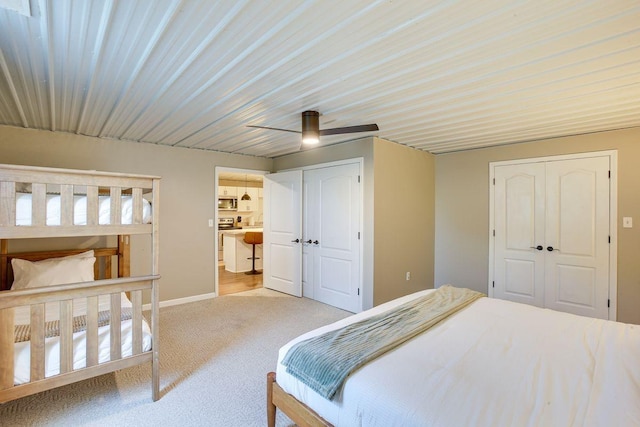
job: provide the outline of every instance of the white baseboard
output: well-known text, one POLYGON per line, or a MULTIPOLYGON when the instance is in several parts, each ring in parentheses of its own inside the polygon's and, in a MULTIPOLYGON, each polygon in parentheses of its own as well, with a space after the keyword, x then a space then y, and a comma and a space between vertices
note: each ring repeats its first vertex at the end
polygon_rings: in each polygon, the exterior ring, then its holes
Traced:
MULTIPOLYGON (((159 308, 177 305, 209 299, 214 298, 218 295, 214 292, 215 293, 210 293, 193 296, 164 301, 159 302, 159 308)), ((149 304, 143 304, 143 310, 151 310, 151 305, 149 304)))

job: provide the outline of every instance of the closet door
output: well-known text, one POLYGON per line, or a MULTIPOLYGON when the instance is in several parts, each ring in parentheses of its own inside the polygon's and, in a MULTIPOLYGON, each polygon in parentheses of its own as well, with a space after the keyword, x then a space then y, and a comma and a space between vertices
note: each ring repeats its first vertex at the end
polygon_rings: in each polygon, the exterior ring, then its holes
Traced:
POLYGON ((547 189, 546 194, 546 228, 545 307, 581 315, 608 319, 609 267, 609 159, 605 157, 591 158, 548 162, 546 166, 547 189))
POLYGON ((527 164, 509 165, 495 167, 495 195, 494 199, 495 229, 494 297, 544 307, 545 255, 544 251, 545 233, 545 163, 527 164))
POLYGON ((304 277, 313 282, 305 286, 305 295, 324 303, 352 312, 357 312, 361 310, 359 290, 360 282, 360 209, 361 203, 359 177, 360 169, 359 164, 348 164, 309 170, 304 172, 304 236, 306 257, 304 277), (312 287, 312 295, 307 295, 306 290, 312 287))
POLYGON ((494 219, 493 242, 493 276, 491 285, 494 297, 591 317, 609 319, 610 264, 610 160, 609 156, 564 159, 493 166, 494 185, 493 212, 494 219))
POLYGON ((302 293, 301 249, 302 221, 302 171, 290 171, 275 174, 265 175, 263 187, 264 204, 263 255, 263 269, 264 287, 296 296, 301 297, 302 293))

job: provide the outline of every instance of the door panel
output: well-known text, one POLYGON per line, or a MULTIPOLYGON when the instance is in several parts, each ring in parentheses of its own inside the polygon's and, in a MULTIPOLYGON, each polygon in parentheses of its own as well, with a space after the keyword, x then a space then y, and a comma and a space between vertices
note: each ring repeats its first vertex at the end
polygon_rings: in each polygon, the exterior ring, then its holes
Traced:
POLYGON ((301 222, 302 218, 302 171, 291 171, 264 176, 263 192, 264 202, 264 227, 263 262, 264 287, 301 297, 302 293, 301 243, 294 241, 302 236, 301 222))
POLYGON ((556 297, 559 304, 569 304, 573 306, 580 306, 588 309, 594 307, 596 303, 597 284, 596 283, 596 270, 592 268, 579 267, 570 265, 556 265, 556 271, 557 293, 556 297))
POLYGON ((360 186, 358 182, 359 164, 348 164, 306 171, 304 178, 307 191, 305 210, 305 216, 310 222, 305 239, 311 239, 313 243, 308 246, 313 260, 313 299, 353 312, 361 311, 359 290, 360 282, 360 243, 358 239, 360 228, 360 186))
POLYGON ((535 262, 527 260, 517 259, 504 259, 504 266, 505 269, 504 274, 505 299, 514 298, 524 298, 535 299, 536 294, 535 283, 535 262))
POLYGON ((495 183, 494 212, 495 218, 494 297, 539 306, 544 305, 544 253, 534 248, 544 244, 544 211, 545 167, 540 162, 531 164, 499 166, 495 168, 495 183))
POLYGON ((547 162, 547 242, 545 246, 551 246, 554 250, 546 254, 545 307, 592 317, 608 319, 609 265, 609 160, 605 157, 547 162))

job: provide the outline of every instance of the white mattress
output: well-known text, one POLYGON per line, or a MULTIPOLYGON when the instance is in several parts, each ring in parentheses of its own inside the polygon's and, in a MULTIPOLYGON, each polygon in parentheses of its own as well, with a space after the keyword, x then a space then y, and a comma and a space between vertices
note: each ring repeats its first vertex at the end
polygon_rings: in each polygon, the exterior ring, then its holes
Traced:
MULTIPOLYGON (((30 349, 29 342, 21 342, 14 345, 14 385, 30 382, 30 349)), ((45 339, 45 377, 49 377, 60 373, 60 352, 59 337, 53 337, 45 339)), ((73 370, 86 367, 86 333, 82 331, 73 334, 73 370)), ((98 328, 99 363, 110 361, 110 325, 98 328)), ((121 333, 122 357, 132 356, 132 320, 121 321, 121 333)), ((30 314, 30 307, 16 307, 14 314, 15 324, 29 324, 30 314)), ((45 310, 46 321, 56 320, 59 316, 59 303, 48 303, 45 310)), ((86 315, 86 298, 73 299, 73 316, 86 315)), ((143 351, 151 350, 151 333, 148 324, 143 319, 143 351)), ((110 304, 110 296, 99 296, 99 311, 109 310, 110 304)), ((131 303, 123 292, 121 296, 122 307, 131 307, 131 303)))
POLYGON ((368 364, 349 377, 334 401, 326 400, 288 374, 280 362, 290 347, 297 342, 385 310, 431 291, 423 291, 368 310, 298 337, 280 348, 277 369, 277 382, 286 391, 315 410, 324 419, 337 426, 433 426, 494 425, 623 426, 640 425, 640 326, 583 317, 490 298, 483 298, 430 330, 368 364))
MULTIPOLYGON (((21 226, 31 225, 32 217, 32 195, 29 193, 16 193, 16 225, 21 226)), ((60 225, 61 220, 60 195, 50 194, 46 196, 46 226, 52 226, 60 225)), ((87 217, 87 197, 74 195, 74 225, 86 225, 87 217)), ((99 217, 98 224, 105 225, 110 223, 110 212, 111 208, 109 196, 99 196, 99 217)), ((132 196, 124 195, 121 204, 122 209, 121 224, 132 224, 133 200, 132 196)), ((143 199, 143 223, 150 223, 152 219, 151 206, 147 200, 143 199)))

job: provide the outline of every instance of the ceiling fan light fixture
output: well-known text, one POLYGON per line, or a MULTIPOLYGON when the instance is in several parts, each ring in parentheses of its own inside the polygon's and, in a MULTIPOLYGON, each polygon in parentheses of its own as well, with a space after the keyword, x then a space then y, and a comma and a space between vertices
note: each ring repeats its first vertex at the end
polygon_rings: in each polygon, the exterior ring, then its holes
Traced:
POLYGON ((304 111, 302 114, 302 143, 310 145, 319 143, 319 113, 316 111, 304 111))
POLYGON ((247 125, 248 127, 298 133, 302 135, 302 145, 311 145, 320 143, 320 136, 347 134, 362 132, 374 132, 379 130, 378 125, 374 123, 370 124, 323 129, 319 130, 319 112, 307 110, 302 113, 302 126, 301 131, 264 126, 256 125, 247 125))
POLYGON ((305 144, 309 145, 318 144, 319 142, 319 136, 317 132, 309 131, 305 132, 302 133, 302 142, 305 144))

